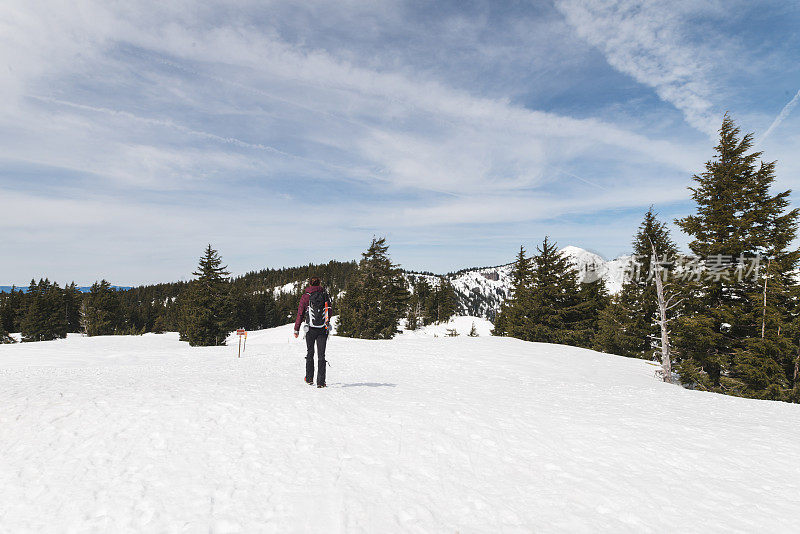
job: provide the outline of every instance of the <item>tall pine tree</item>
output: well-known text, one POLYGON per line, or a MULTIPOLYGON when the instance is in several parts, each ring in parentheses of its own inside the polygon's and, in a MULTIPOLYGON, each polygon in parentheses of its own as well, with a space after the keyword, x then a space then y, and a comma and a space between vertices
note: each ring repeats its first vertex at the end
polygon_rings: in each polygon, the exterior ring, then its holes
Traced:
POLYGON ((792 324, 795 298, 793 273, 797 267, 799 254, 791 245, 797 235, 798 209, 788 210, 790 190, 771 194, 775 178, 775 163, 760 161, 762 152, 752 152, 752 133, 742 136, 731 118, 725 115, 715 156, 707 162, 703 173, 693 177, 692 197, 697 206, 696 213, 675 222, 693 239, 688 245, 693 253, 703 259, 706 272, 694 285, 689 312, 677 325, 676 347, 683 360, 679 366, 682 379, 703 388, 734 394, 766 398, 783 398, 792 382, 797 340, 792 324), (745 272, 745 276, 712 276, 719 265, 732 265, 739 257, 752 258, 758 256, 765 258, 757 272, 745 272))
POLYGON ((179 327, 180 339, 189 342, 190 346, 204 346, 225 345, 232 318, 230 295, 229 273, 226 266, 222 266, 222 261, 217 251, 209 244, 199 262, 198 269, 193 274, 197 277, 181 294, 179 327))
MULTIPOLYGON (((9 329, 7 324, 11 323, 11 319, 6 317, 11 315, 12 312, 10 303, 11 301, 10 297, 4 293, 0 293, 0 344, 12 343, 15 341, 9 334, 9 329)), ((12 293, 14 290, 12 287, 12 293)))
POLYGON ((566 343, 576 346, 587 348, 592 348, 600 327, 600 316, 609 304, 609 297, 605 282, 601 277, 593 281, 589 281, 579 284, 577 302, 573 311, 568 318, 568 322, 570 330, 570 337, 566 343))
POLYGON ((406 319, 406 329, 413 331, 428 323, 425 316, 425 312, 426 308, 425 304, 430 297, 431 293, 431 288, 427 281, 423 276, 418 279, 413 279, 412 290, 408 303, 408 309, 406 319))
POLYGON ((511 287, 510 294, 501 306, 500 310, 496 317, 492 334, 498 336, 504 336, 519 337, 519 329, 522 325, 522 319, 526 313, 524 306, 531 290, 533 268, 531 259, 526 254, 524 247, 520 246, 511 275, 511 287))
POLYGON ((346 287, 345 294, 339 305, 339 315, 338 334, 342 336, 369 339, 391 339, 397 331, 397 325, 407 308, 409 295, 401 270, 391 262, 385 238, 377 239, 373 238, 368 250, 363 253, 356 272, 346 287))
POLYGON ((439 277, 438 282, 427 295, 423 303, 424 313, 424 324, 439 323, 446 323, 457 312, 457 297, 452 284, 448 278, 444 277, 439 277))
POLYGON ((91 287, 89 292, 85 297, 85 305, 83 309, 83 325, 88 336, 96 336, 120 334, 123 322, 119 297, 109 282, 104 279, 99 282, 95 282, 91 287))
POLYGON ((52 283, 47 279, 41 279, 37 284, 33 279, 25 295, 26 306, 24 315, 21 322, 22 339, 24 342, 53 340, 66 337, 67 331, 67 322, 64 312, 64 293, 56 283, 52 283))
POLYGON ((537 247, 537 253, 533 258, 534 267, 531 290, 525 303, 526 315, 522 320, 522 336, 518 335, 513 336, 530 341, 569 344, 576 344, 574 329, 580 316, 578 309, 581 302, 576 271, 568 257, 559 251, 557 245, 546 237, 541 246, 537 247))
POLYGON ((81 309, 84 296, 73 281, 70 285, 64 288, 64 304, 65 308, 64 312, 67 325, 67 331, 73 333, 81 332, 81 309))

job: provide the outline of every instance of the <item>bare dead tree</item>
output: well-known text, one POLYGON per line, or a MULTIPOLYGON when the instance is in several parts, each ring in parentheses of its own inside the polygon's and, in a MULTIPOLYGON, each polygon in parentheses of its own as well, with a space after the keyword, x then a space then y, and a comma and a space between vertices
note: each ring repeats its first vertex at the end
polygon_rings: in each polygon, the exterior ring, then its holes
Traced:
POLYGON ((662 369, 661 367, 662 378, 664 382, 671 382, 671 356, 667 314, 668 310, 678 305, 680 302, 673 302, 673 297, 665 298, 664 283, 662 278, 663 268, 659 261, 655 246, 648 235, 648 241, 650 242, 652 253, 651 267, 654 268, 656 292, 659 310, 659 323, 661 334, 661 353, 662 369))
POLYGON ((769 275, 769 270, 771 258, 768 258, 768 262, 764 280, 763 293, 762 319, 761 338, 763 339, 765 336, 765 323, 766 319, 767 299, 767 283, 769 275))

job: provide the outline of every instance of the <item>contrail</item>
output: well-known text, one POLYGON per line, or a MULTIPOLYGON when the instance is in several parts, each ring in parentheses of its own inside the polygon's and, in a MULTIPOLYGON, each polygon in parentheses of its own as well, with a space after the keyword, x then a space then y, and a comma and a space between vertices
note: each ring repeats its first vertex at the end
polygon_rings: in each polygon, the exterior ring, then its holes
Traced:
POLYGON ((282 155, 287 157, 301 159, 306 159, 299 156, 282 151, 270 146, 256 143, 251 143, 232 137, 226 137, 207 132, 192 129, 169 120, 157 119, 139 116, 129 112, 81 104, 49 97, 30 95, 31 98, 42 101, 73 108, 116 116, 124 117, 128 119, 153 125, 172 128, 187 134, 241 147, 266 151, 282 155))
POLYGON ((608 191, 609 189, 599 184, 586 179, 557 167, 551 167, 557 171, 574 178, 589 185, 608 191))
POLYGON ((800 100, 800 91, 799 89, 796 95, 787 103, 764 134, 763 135, 758 142, 759 144, 765 140, 771 133, 792 111, 797 105, 800 100))

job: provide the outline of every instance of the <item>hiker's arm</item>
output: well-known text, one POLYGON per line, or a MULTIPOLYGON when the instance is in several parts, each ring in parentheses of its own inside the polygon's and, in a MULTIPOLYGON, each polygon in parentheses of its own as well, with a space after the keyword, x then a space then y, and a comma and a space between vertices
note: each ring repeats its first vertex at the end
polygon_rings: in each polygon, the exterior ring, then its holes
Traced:
POLYGON ((299 334, 299 328, 305 314, 306 310, 309 301, 307 293, 301 297, 295 322, 294 329, 295 335, 299 334))

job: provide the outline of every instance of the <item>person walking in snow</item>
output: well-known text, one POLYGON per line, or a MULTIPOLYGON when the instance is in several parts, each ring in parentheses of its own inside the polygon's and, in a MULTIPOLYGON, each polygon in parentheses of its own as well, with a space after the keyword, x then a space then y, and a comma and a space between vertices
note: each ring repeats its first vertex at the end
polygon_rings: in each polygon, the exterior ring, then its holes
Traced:
POLYGON ((321 285, 319 277, 312 277, 309 284, 300 300, 294 328, 294 337, 298 338, 301 323, 304 319, 306 324, 305 333, 307 348, 305 382, 312 386, 314 382, 314 348, 316 343, 318 361, 317 380, 317 388, 326 388, 326 366, 325 353, 328 334, 330 327, 329 321, 330 317, 330 298, 327 292, 321 285))

